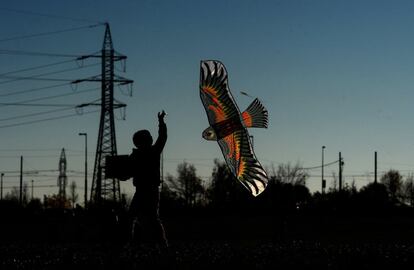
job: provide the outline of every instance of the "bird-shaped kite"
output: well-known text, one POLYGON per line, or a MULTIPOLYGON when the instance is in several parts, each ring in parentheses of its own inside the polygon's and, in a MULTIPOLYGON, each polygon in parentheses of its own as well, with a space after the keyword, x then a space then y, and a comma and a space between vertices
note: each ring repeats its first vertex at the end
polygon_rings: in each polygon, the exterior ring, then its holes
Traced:
POLYGON ((229 89, 227 72, 222 62, 209 60, 211 61, 201 61, 200 74, 200 96, 206 111, 210 126, 204 130, 202 135, 205 140, 217 140, 227 164, 231 172, 255 197, 265 190, 268 182, 267 174, 255 156, 247 129, 252 127, 261 128, 267 128, 268 124, 268 112, 258 99, 254 100, 243 113, 241 113, 229 89))

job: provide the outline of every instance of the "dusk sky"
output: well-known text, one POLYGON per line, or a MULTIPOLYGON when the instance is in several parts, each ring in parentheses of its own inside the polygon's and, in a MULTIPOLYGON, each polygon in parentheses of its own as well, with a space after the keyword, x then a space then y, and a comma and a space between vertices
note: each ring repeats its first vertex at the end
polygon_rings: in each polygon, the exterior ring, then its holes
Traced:
MULTIPOLYGON (((349 184, 354 180, 359 188, 373 180, 374 151, 378 151, 378 169, 380 174, 391 168, 399 170, 405 177, 414 171, 414 125, 412 121, 414 93, 414 3, 410 1, 297 1, 293 0, 277 1, 79 1, 17 1, 2 1, 0 8, 0 103, 17 103, 40 98, 30 103, 81 104, 100 99, 99 83, 85 82, 72 89, 69 81, 101 74, 99 59, 89 59, 81 63, 72 60, 77 56, 92 54, 101 50, 105 27, 96 23, 109 22, 115 50, 127 56, 126 73, 122 72, 122 63, 117 63, 117 74, 134 80, 132 97, 127 95, 127 88, 115 88, 116 99, 127 104, 126 120, 121 120, 121 112, 116 112, 116 134, 118 154, 129 154, 133 147, 131 137, 136 130, 148 128, 155 137, 157 133, 157 112, 163 109, 168 113, 166 119, 169 137, 165 150, 165 173, 175 175, 177 165, 184 161, 195 165, 200 176, 207 181, 210 176, 215 157, 224 160, 217 143, 204 141, 200 134, 209 124, 199 96, 199 62, 205 58, 223 61, 229 74, 229 86, 241 110, 245 109, 253 99, 240 94, 241 90, 262 100, 269 112, 269 129, 251 129, 256 156, 265 167, 298 162, 304 167, 320 166, 321 162, 321 147, 325 145, 325 163, 336 161, 341 150, 345 162, 344 173, 345 182, 349 184), (47 73, 41 77, 60 80, 27 80, 20 77, 33 77, 47 73), (21 72, 10 73, 54 63, 50 66, 21 72), (92 25, 96 26, 72 31, 61 31, 92 25), (28 55, 28 52, 47 53, 52 55, 28 55), (28 90, 58 85, 62 86, 33 91, 28 90), (36 35, 56 31, 61 33, 36 35)), ((5 171, 4 187, 18 186, 18 174, 7 172, 19 170, 19 157, 24 155, 24 170, 57 170, 61 148, 66 148, 70 182, 77 181, 79 196, 83 199, 84 139, 77 133, 88 132, 90 186, 92 175, 100 116, 98 112, 55 120, 15 126, 11 125, 74 114, 74 108, 47 114, 42 112, 60 109, 55 107, 4 106, 0 104, 0 172, 5 171)), ((34 180, 35 185, 57 185, 57 171, 24 176, 24 181, 34 180)), ((312 192, 320 191, 321 170, 311 170, 307 185, 312 192)), ((59 192, 57 187, 36 188, 35 197, 59 192)), ((327 188, 331 186, 332 173, 339 171, 336 164, 325 169, 327 188)), ((121 191, 131 194, 134 188, 131 181, 121 184, 121 191)), ((86 113, 100 108, 85 108, 86 113)))

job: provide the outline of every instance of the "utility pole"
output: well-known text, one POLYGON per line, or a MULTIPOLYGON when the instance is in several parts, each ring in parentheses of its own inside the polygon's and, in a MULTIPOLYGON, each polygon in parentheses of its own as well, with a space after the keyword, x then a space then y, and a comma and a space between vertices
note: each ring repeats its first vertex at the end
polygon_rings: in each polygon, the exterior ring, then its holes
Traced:
POLYGON ((377 184, 377 151, 375 151, 374 156, 374 183, 377 184))
POLYGON ((87 140, 87 133, 79 133, 79 136, 85 136, 85 173, 84 171, 85 176, 84 193, 84 205, 86 209, 87 207, 87 192, 88 188, 87 173, 87 140))
POLYGON ((22 205, 22 197, 23 175, 23 156, 21 156, 20 159, 20 185, 19 200, 19 204, 22 205))
POLYGON ((31 183, 31 198, 33 201, 34 197, 34 181, 32 178, 31 183))
POLYGON ((339 152, 339 191, 342 191, 342 168, 343 164, 341 154, 341 152, 339 152))
POLYGON ((321 171, 322 175, 322 187, 321 191, 323 195, 325 189, 326 183, 324 177, 324 150, 326 147, 327 146, 322 146, 322 164, 321 168, 322 172, 321 171))
POLYGON ((0 190, 0 200, 3 200, 3 181, 4 173, 1 173, 1 177, 0 190))
POLYGON ((101 99, 100 103, 88 103, 79 105, 78 108, 89 106, 101 106, 101 114, 97 145, 94 168, 91 190, 91 201, 96 204, 100 204, 104 201, 120 202, 120 185, 118 179, 111 179, 105 178, 105 160, 107 156, 112 156, 117 155, 116 137, 115 134, 114 109, 127 107, 126 105, 119 102, 115 103, 114 94, 114 84, 123 85, 131 85, 133 81, 114 74, 114 62, 124 60, 128 57, 115 52, 113 46, 109 23, 106 24, 103 46, 100 55, 91 55, 79 57, 79 61, 87 58, 94 57, 101 58, 102 63, 100 76, 96 76, 86 79, 77 80, 72 82, 74 84, 87 81, 92 82, 101 82, 101 99))

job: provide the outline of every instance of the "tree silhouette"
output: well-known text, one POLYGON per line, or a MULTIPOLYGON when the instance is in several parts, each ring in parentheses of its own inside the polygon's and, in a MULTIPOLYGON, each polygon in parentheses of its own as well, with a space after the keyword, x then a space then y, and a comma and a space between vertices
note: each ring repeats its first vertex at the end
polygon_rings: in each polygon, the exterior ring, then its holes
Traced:
MULTIPOLYGON (((20 192, 18 187, 14 186, 5 196, 6 201, 7 200, 14 201, 19 201, 20 199, 20 192)), ((25 182, 24 181, 22 188, 22 205, 26 205, 27 204, 29 199, 28 188, 28 184, 25 182)))
POLYGON ((13 186, 10 191, 11 192, 7 192, 5 196, 5 200, 14 201, 19 201, 19 189, 17 187, 13 186))
POLYGON ((284 215, 306 205, 309 201, 311 197, 309 190, 305 185, 308 174, 305 170, 304 171, 298 162, 292 166, 290 162, 286 164, 279 164, 276 170, 272 165, 269 180, 269 184, 265 193, 273 208, 284 215))
POLYGON ((338 178, 335 172, 332 172, 332 182, 331 186, 328 190, 328 192, 336 192, 338 188, 338 178))
POLYGON ((391 169, 383 175, 382 176, 380 180, 381 183, 384 184, 390 196, 392 203, 395 204, 399 203, 400 201, 403 182, 402 180, 403 178, 400 173, 396 170, 391 169))
POLYGON ((76 190, 77 188, 76 182, 74 181, 72 181, 70 187, 70 199, 72 203, 72 207, 74 208, 76 203, 78 199, 78 195, 76 190))
POLYGON ((246 193, 244 189, 240 183, 232 174, 228 168, 225 162, 222 162, 215 158, 211 179, 211 184, 208 190, 208 196, 210 200, 211 205, 216 208, 226 208, 230 207, 235 208, 241 208, 242 204, 241 200, 245 197, 246 193))
POLYGON ((44 195, 44 207, 47 208, 61 208, 61 209, 65 208, 69 208, 71 207, 71 203, 68 199, 58 195, 59 194, 55 194, 48 196, 44 195))
POLYGON ((309 175, 308 174, 305 170, 303 170, 299 163, 294 164, 296 165, 291 165, 291 163, 286 163, 288 164, 279 164, 276 170, 272 165, 271 176, 273 177, 273 181, 283 183, 288 183, 294 185, 305 185, 307 179, 309 175))
POLYGON ((183 162, 177 166, 177 172, 178 176, 175 178, 171 176, 167 177, 166 181, 171 190, 175 192, 179 198, 183 200, 185 206, 190 207, 194 206, 202 201, 205 190, 202 184, 201 178, 197 176, 196 172, 196 168, 191 164, 186 163, 188 162, 183 162))
POLYGON ((386 208, 389 204, 389 194, 385 185, 381 183, 371 183, 363 187, 362 187, 358 194, 359 203, 358 206, 360 208, 365 208, 369 210, 382 210, 386 208))
POLYGON ((403 190, 403 195, 405 200, 410 206, 414 206, 414 176, 413 174, 409 174, 404 182, 402 190, 403 190))

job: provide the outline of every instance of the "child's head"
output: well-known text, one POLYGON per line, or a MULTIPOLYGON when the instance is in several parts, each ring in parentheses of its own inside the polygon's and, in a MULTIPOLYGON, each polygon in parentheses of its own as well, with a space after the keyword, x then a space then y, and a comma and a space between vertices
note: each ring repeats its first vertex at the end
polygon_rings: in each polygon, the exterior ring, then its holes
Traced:
POLYGON ((153 139, 149 131, 147 130, 138 130, 133 136, 133 141, 134 145, 138 148, 147 148, 151 146, 152 146, 153 140, 153 139))

